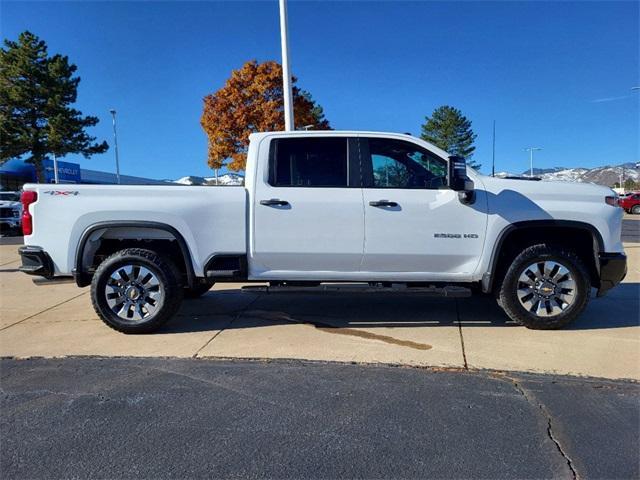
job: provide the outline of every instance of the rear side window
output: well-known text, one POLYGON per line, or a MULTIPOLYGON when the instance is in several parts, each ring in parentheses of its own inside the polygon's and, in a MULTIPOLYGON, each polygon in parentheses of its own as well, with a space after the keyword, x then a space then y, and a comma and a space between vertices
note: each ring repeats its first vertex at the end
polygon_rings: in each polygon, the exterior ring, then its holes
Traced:
POLYGON ((269 185, 282 187, 348 187, 348 138, 308 138, 290 138, 274 139, 271 143, 269 166, 269 185))

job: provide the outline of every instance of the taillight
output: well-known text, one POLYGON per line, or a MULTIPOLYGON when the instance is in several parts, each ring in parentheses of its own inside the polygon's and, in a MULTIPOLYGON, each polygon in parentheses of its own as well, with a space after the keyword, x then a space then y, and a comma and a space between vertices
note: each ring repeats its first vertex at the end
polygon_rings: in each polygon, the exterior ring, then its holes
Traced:
POLYGON ((23 191, 21 197, 21 202, 23 207, 22 218, 22 230, 24 236, 33 234, 33 218, 29 211, 29 205, 33 203, 37 200, 37 192, 31 191, 23 191))
POLYGON ((605 203, 606 203, 611 206, 617 207, 621 206, 619 204, 619 198, 616 196, 606 196, 605 199, 605 203))

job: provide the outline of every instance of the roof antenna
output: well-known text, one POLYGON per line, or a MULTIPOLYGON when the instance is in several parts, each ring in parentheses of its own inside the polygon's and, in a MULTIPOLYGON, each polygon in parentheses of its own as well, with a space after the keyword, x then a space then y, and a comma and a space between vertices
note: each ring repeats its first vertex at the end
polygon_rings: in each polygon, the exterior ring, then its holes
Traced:
POLYGON ((494 119, 493 124, 493 142, 492 161, 492 177, 495 177, 495 136, 496 126, 496 122, 494 119))

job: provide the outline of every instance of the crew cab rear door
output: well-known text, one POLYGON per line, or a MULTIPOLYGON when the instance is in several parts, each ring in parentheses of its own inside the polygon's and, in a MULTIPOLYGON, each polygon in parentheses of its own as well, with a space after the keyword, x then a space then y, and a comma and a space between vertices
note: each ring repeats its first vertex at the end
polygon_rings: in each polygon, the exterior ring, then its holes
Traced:
POLYGON ((422 145, 407 140, 372 136, 360 138, 360 146, 363 175, 363 192, 365 215, 365 252, 362 267, 363 272, 380 273, 375 277, 399 280, 467 280, 477 267, 482 251, 487 221, 485 192, 478 188, 474 204, 464 204, 459 200, 458 193, 447 188, 447 161, 422 145))
POLYGON ((295 134, 290 137, 277 136, 261 143, 252 201, 252 218, 249 263, 250 278, 278 279, 323 280, 340 279, 347 275, 358 271, 363 255, 364 232, 362 191, 359 185, 359 169, 356 140, 347 136, 334 135, 322 136, 317 134, 305 135, 295 134))

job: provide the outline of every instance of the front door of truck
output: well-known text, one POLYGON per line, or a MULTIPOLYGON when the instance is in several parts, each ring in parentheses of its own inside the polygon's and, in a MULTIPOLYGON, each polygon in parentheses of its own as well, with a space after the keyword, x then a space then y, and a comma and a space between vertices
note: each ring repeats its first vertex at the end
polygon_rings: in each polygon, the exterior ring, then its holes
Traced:
POLYGON ((364 187, 363 192, 365 216, 365 252, 362 265, 362 272, 382 272, 400 280, 441 279, 446 280, 473 273, 478 264, 482 251, 486 228, 486 199, 484 191, 478 189, 474 205, 467 205, 460 202, 457 193, 447 188, 447 161, 417 143, 397 139, 369 137, 360 139, 364 187))
POLYGON ((263 157, 267 154, 262 146, 252 202, 252 215, 250 257, 250 276, 254 278, 277 279, 340 279, 359 270, 363 254, 364 228, 362 191, 359 185, 359 169, 356 140, 345 136, 325 136, 307 135, 307 136, 278 137, 271 139, 268 146, 268 161, 263 157))

